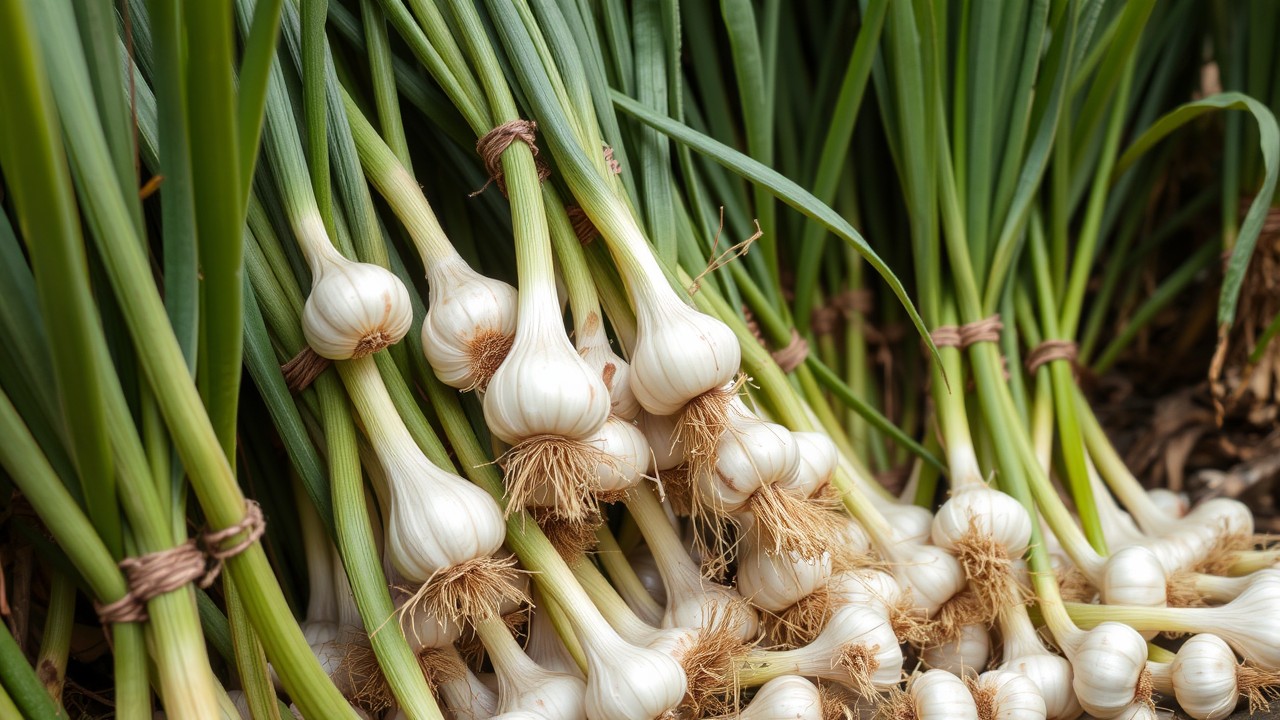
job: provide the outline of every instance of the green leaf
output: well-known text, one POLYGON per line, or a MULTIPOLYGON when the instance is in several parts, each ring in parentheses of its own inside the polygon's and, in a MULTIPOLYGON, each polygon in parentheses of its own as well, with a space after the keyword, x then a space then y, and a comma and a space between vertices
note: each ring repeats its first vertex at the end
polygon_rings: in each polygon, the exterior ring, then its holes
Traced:
POLYGON ((1184 104, 1160 118, 1134 141, 1117 162, 1113 177, 1118 177, 1144 154, 1170 133, 1209 112, 1220 110, 1242 110, 1250 112, 1258 125, 1260 150, 1262 154, 1265 174, 1262 188, 1254 198, 1242 224, 1225 271, 1218 309, 1219 326, 1228 327, 1234 322, 1240 290, 1255 246, 1277 186, 1277 178, 1280 173, 1280 128, 1271 110, 1261 103, 1241 93, 1228 92, 1184 104))
POLYGON ((855 229, 835 211, 794 182, 747 156, 713 139, 669 118, 655 114, 643 106, 615 91, 612 93, 615 104, 626 113, 659 130, 680 144, 685 144, 745 178, 757 186, 767 189, 771 194, 798 211, 820 223, 859 252, 887 283, 906 310, 914 325, 936 359, 937 350, 917 310, 899 279, 855 229))

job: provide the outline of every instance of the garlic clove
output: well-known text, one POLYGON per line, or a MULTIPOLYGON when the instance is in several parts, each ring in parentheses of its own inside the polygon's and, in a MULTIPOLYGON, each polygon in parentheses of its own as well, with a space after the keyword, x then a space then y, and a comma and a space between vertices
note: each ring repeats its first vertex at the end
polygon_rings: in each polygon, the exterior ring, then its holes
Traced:
POLYGON ((1085 711, 1103 720, 1116 717, 1135 701, 1141 675, 1145 668, 1147 653, 1146 641, 1139 633, 1126 625, 1114 622, 1105 622, 1083 634, 1071 662, 1074 675, 1072 686, 1081 705, 1085 711))
POLYGON ((349 261, 335 252, 330 256, 318 258, 314 269, 312 289, 305 302, 302 317, 302 328, 308 344, 318 355, 333 360, 341 360, 363 357, 402 340, 412 324, 412 308, 408 291, 396 275, 378 265, 349 261))
POLYGON ((740 349, 737 338, 727 325, 690 307, 668 288, 664 288, 643 302, 636 303, 637 319, 637 335, 636 346, 631 356, 631 387, 637 400, 646 411, 658 415, 673 415, 692 399, 728 384, 738 372, 741 360, 740 349))
POLYGON ((493 373, 500 366, 512 344, 516 329, 517 309, 517 290, 507 283, 486 277, 472 269, 461 257, 452 257, 428 267, 429 303, 421 331, 424 355, 438 378, 447 385, 460 389, 484 389, 493 373))
POLYGON ((802 677, 794 675, 786 675, 772 679, 760 687, 750 702, 739 714, 739 720, 823 720, 822 701, 818 688, 810 681, 802 677))
POLYGON ((1031 680, 1021 673, 1001 670, 994 670, 983 673, 978 677, 972 692, 979 707, 979 716, 991 720, 1046 720, 1047 715, 1045 702, 1039 690, 1031 680))

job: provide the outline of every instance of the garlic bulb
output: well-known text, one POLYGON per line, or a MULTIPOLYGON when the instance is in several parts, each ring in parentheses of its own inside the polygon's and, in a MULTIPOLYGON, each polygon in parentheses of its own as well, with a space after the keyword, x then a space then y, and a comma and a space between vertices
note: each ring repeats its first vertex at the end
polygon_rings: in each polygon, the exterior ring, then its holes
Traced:
POLYGON ((1103 720, 1117 716, 1135 701, 1135 695, 1147 658, 1146 641, 1139 633, 1128 626, 1118 622, 1105 622, 1081 635, 1071 660, 1074 676, 1072 686, 1081 705, 1085 711, 1103 720))
POLYGON ((792 433, 782 426, 760 420, 736 399, 731 405, 731 426, 718 443, 714 472, 701 474, 695 477, 694 492, 704 506, 718 513, 735 513, 745 509, 752 495, 761 488, 796 474, 800 461, 798 447, 792 437, 792 433))
POLYGON ((587 660, 586 716, 592 720, 652 720, 675 708, 686 694, 687 682, 683 669, 677 661, 664 652, 628 644, 606 627, 603 632, 590 632, 590 628, 580 628, 580 637, 587 660))
POLYGON ((435 466, 417 448, 409 439, 410 444, 379 454, 389 480, 390 500, 390 520, 387 530, 387 551, 396 570, 411 582, 424 583, 438 570, 492 554, 502 545, 505 537, 505 524, 501 511, 491 496, 478 487, 435 466))
MULTIPOLYGON (((1145 547, 1138 545, 1132 545, 1119 550, 1109 557, 1103 568, 1101 592, 1104 603, 1109 604, 1151 607, 1164 607, 1167 602, 1167 581, 1163 568, 1155 554, 1145 547)), ((1148 640, 1154 637, 1157 633, 1149 631, 1142 634, 1148 640)))
POLYGON ((1031 521, 1026 509, 1015 499, 1006 494, 982 485, 961 487, 938 510, 933 519, 931 533, 934 544, 945 549, 954 551, 963 539, 973 536, 1003 548, 1007 557, 1020 557, 1025 550, 1031 535, 1031 521))
POLYGON ((532 660, 547 670, 571 675, 581 678, 585 677, 555 629, 548 610, 539 603, 539 599, 535 592, 533 599, 533 608, 528 627, 528 637, 524 650, 532 660))
POLYGON ((664 604, 666 599, 666 591, 662 576, 656 561, 646 544, 640 543, 627 554, 628 562, 644 587, 651 597, 660 604, 664 604))
POLYGON ((933 669, 943 670, 958 676, 976 675, 986 665, 990 650, 990 633, 984 625, 970 624, 962 627, 958 636, 955 640, 926 648, 921 652, 921 659, 926 666, 933 669))
POLYGON ((894 540, 901 544, 919 545, 929 542, 934 514, 925 508, 919 506, 903 504, 883 499, 869 492, 867 495, 892 528, 894 540))
POLYGON ((1222 638, 1209 634, 1199 634, 1188 639, 1178 651, 1169 668, 1169 672, 1174 694, 1180 707, 1196 720, 1218 720, 1231 715, 1239 701, 1240 695, 1235 654, 1222 638))
POLYGON ((894 564, 893 573, 902 591, 909 594, 911 607, 925 617, 932 617, 944 603, 963 589, 965 585, 964 573, 955 557, 938 547, 926 545, 909 545, 901 544, 883 548, 885 559, 894 564))
POLYGON ((823 720, 822 701, 818 688, 810 681, 796 675, 786 675, 772 679, 760 687, 749 704, 738 715, 739 720, 823 720))
POLYGON ((873 608, 880 612, 886 617, 890 617, 902 595, 902 591, 896 579, 886 571, 870 568, 859 568, 854 570, 837 573, 831 576, 826 589, 833 607, 844 605, 858 605, 873 608))
POLYGON ((755 673, 767 675, 769 679, 782 674, 793 674, 824 679, 844 684, 865 694, 873 694, 896 685, 901 675, 903 659, 901 649, 891 627, 883 614, 868 608, 851 605, 836 609, 827 625, 809 645, 795 649, 778 651, 756 651, 747 656, 744 682, 755 673))
POLYGON ((839 541, 839 550, 846 557, 857 557, 867 555, 872 551, 872 540, 866 531, 858 521, 852 517, 846 515, 838 514, 840 524, 839 541))
POLYGON ((1115 720, 1157 720, 1162 716, 1156 710, 1152 704, 1148 702, 1133 702, 1112 719, 1115 720))
POLYGON ((979 716, 991 720, 1046 720, 1046 706, 1040 692, 1032 681, 1021 673, 1007 671, 996 670, 983 673, 978 677, 972 692, 979 707, 979 716))
POLYGON ((455 255, 427 265, 429 303, 421 331, 424 355, 440 382, 461 390, 484 389, 493 373, 504 359, 512 344, 516 329, 517 292, 514 287, 504 282, 486 277, 472 269, 461 256, 455 255))
POLYGON ((576 440, 587 440, 602 427, 609 414, 610 398, 602 378, 586 364, 574 349, 564 331, 555 308, 537 308, 530 319, 522 309, 514 342, 506 358, 490 379, 483 405, 485 420, 492 434, 504 442, 515 445, 534 436, 550 435, 576 440))
POLYGON ((493 617, 475 622, 474 627, 482 640, 495 669, 498 681, 499 713, 523 711, 533 712, 548 718, 563 718, 567 720, 585 720, 585 682, 578 676, 546 670, 529 658, 511 635, 503 620, 493 617))
POLYGON ((792 432, 792 439, 798 450, 800 461, 797 472, 778 481, 778 485, 799 497, 808 498, 820 494, 830 482, 838 466, 839 460, 838 450, 834 442, 824 433, 812 432, 792 432))
MULTIPOLYGON (((461 627, 455 620, 438 618, 431 614, 426 608, 417 607, 408 612, 397 613, 401 629, 415 653, 431 648, 441 648, 451 645, 457 641, 461 634, 461 627)), ((393 584, 392 595, 398 609, 413 597, 407 592, 397 589, 397 585, 393 584)))
POLYGON ((974 699, 965 683, 953 674, 939 670, 930 670, 911 679, 907 691, 910 698, 916 720, 978 720, 978 712, 974 699))
POLYGON ((824 585, 831 575, 831 556, 827 554, 817 559, 800 558, 793 553, 782 553, 771 555, 762 551, 757 542, 745 541, 742 546, 742 552, 739 559, 737 581, 739 590, 752 605, 770 612, 781 612, 824 585))
POLYGON ((597 458, 596 489, 597 493, 619 493, 634 487, 643 477, 651 462, 649 445, 640 429, 633 423, 616 415, 610 415, 602 427, 585 442, 600 451, 597 458))
MULTIPOLYGON (((681 300, 658 273, 657 280, 648 280, 647 296, 634 303, 637 319, 637 340, 631 359, 631 387, 637 400, 646 411, 658 415, 673 415, 696 397, 719 388, 730 382, 739 370, 741 356, 737 337, 723 322, 697 311, 681 300)), ((644 291, 628 282, 637 295, 644 291)))
POLYGON ((308 345, 320 356, 333 360, 360 358, 400 341, 408 331, 412 322, 412 309, 408 291, 396 275, 381 266, 347 260, 328 244, 316 243, 317 252, 311 253, 312 287, 304 306, 302 317, 302 329, 308 345))
POLYGON ((641 407, 631 387, 631 366, 613 351, 598 313, 592 312, 579 324, 576 336, 576 346, 584 361, 601 376, 609 393, 611 404, 611 413, 629 421, 635 420, 641 412, 641 407))

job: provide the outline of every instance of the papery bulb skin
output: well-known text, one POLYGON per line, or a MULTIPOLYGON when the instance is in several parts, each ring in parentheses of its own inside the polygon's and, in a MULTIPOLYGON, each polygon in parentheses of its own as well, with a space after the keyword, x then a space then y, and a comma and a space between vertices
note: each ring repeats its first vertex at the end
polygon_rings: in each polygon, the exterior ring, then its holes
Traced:
POLYGON ((682 445, 675 441, 675 432, 678 416, 659 416, 648 413, 641 413, 638 420, 638 426, 645 435, 653 456, 653 469, 659 472, 670 470, 684 463, 686 459, 682 445))
POLYGON ((631 386, 636 399, 645 410, 656 415, 673 415, 692 399, 728 384, 738 372, 741 360, 739 341, 726 324, 685 304, 667 288, 647 302, 636 302, 637 324, 636 346, 631 356, 631 386))
POLYGON ((818 688, 807 679, 794 675, 785 675, 770 680, 759 688, 751 701, 738 715, 739 720, 823 720, 822 701, 818 688))
POLYGON ((1280 670, 1280 623, 1271 620, 1280 617, 1280 569, 1267 569, 1253 573, 1254 580, 1237 598, 1221 607, 1185 610, 1205 620, 1196 622, 1200 630, 1213 633, 1223 639, 1249 662, 1265 670, 1280 670))
POLYGON ((718 443, 714 471, 695 478, 694 490, 706 506, 717 512, 734 513, 745 508, 752 494, 761 488, 795 474, 800 462, 798 447, 785 427, 760 420, 742 407, 742 414, 736 413, 731 427, 718 443))
POLYGON ((1019 673, 1027 677, 1039 691, 1045 706, 1047 720, 1073 720, 1081 714, 1081 707, 1073 688, 1074 675, 1071 663, 1061 656, 1041 652, 1017 656, 1008 660, 1000 669, 1019 673))
POLYGON ((1157 720, 1162 716, 1151 703, 1145 702, 1135 702, 1125 708, 1119 715, 1115 716, 1112 720, 1157 720))
POLYGON ((857 687, 865 680, 881 692, 897 684, 901 676, 903 661, 901 648, 891 626, 882 613, 866 607, 847 605, 834 611, 827 625, 809 645, 785 652, 786 656, 796 658, 795 674, 816 677, 857 687), (858 669, 849 667, 841 660, 848 657, 851 651, 873 661, 869 664, 874 667, 866 678, 851 679, 850 674, 858 669))
MULTIPOLYGON (((397 613, 402 631, 415 654, 427 649, 436 649, 451 646, 461 636, 461 628, 459 624, 449 619, 438 619, 422 608, 417 608, 411 612, 397 613)), ((399 595, 397 607, 411 596, 393 591, 393 596, 399 595)))
POLYGON ((499 713, 522 712, 533 712, 545 718, 562 718, 566 720, 583 720, 585 716, 585 682, 577 676, 546 670, 524 657, 518 672, 498 673, 499 713))
POLYGON ((755 532, 751 532, 742 542, 738 566, 737 580, 739 591, 754 606, 770 612, 781 612, 826 584, 832 573, 832 561, 830 553, 816 559, 802 558, 794 553, 768 554, 761 548, 755 532))
POLYGON ((1222 638, 1209 634, 1199 634, 1188 639, 1178 651, 1170 666, 1170 674, 1176 698, 1180 707, 1195 720, 1219 720, 1227 717, 1233 712, 1240 700, 1240 692, 1235 654, 1222 638))
POLYGON ((1252 535, 1255 530, 1253 514, 1249 507, 1240 501, 1224 497, 1216 497, 1199 504, 1188 513, 1184 520, 1205 524, 1225 536, 1237 535, 1242 536, 1252 535))
POLYGON ((929 542, 933 520, 933 515, 928 509, 914 505, 901 504, 896 502, 885 501, 877 506, 881 513, 893 530, 893 539, 900 544, 922 545, 929 542))
POLYGON ((839 457, 835 443, 825 433, 811 432, 792 432, 792 438, 797 448, 800 460, 796 474, 780 479, 777 484, 798 497, 807 498, 813 497, 824 491, 838 467, 839 457))
POLYGON ((499 367, 511 347, 516 330, 517 308, 517 291, 510 284, 477 273, 460 257, 453 257, 428 267, 429 304, 421 330, 423 351, 437 378, 449 386, 464 390, 484 388, 493 372, 499 367))
POLYGON ((416 447, 399 449, 394 454, 383 457, 390 493, 390 509, 386 540, 388 553, 395 569, 409 581, 424 583, 438 570, 491 554, 501 546, 505 538, 505 523, 501 509, 488 493, 476 486, 435 466, 416 447))
POLYGON ((631 366, 614 352, 600 324, 599 315, 593 314, 585 321, 587 337, 579 337, 577 347, 580 355, 587 364, 600 375, 609 392, 611 404, 611 413, 626 420, 636 420, 642 409, 631 387, 631 366))
POLYGON ((984 539, 988 538, 998 546, 1005 548, 1008 557, 1019 557, 1024 553, 1031 536, 1031 522, 1027 511, 1017 500, 1002 492, 981 485, 965 487, 956 492, 937 510, 931 526, 931 536, 935 545, 953 551, 959 542, 972 532, 984 539))
MULTIPOLYGON (((442 682, 439 687, 439 693, 445 707, 458 720, 489 720, 497 714, 498 700, 497 694, 480 680, 469 667, 463 666, 463 677, 442 682)), ((536 715, 536 713, 528 713, 525 715, 536 715)))
POLYGON ((833 607, 845 605, 855 605, 871 608, 888 618, 903 593, 897 581, 891 574, 881 570, 870 568, 859 568, 854 570, 837 573, 831 576, 826 589, 833 607))
POLYGON ((911 606, 924 617, 932 617, 945 602, 965 588, 964 572, 956 558, 941 548, 927 545, 899 546, 893 548, 893 558, 887 558, 894 563, 893 573, 903 591, 910 594, 911 606))
POLYGON ((581 637, 587 662, 586 716, 590 720, 652 720, 677 707, 687 691, 687 679, 679 663, 670 655, 659 650, 632 645, 615 636, 597 635, 591 638, 581 637))
POLYGON ((978 720, 977 708, 973 697, 965 683, 955 675, 941 670, 930 670, 916 677, 909 682, 907 691, 914 707, 916 720, 978 720))
POLYGON ((718 628, 732 631, 736 637, 744 642, 754 640, 759 633, 759 619, 755 610, 745 602, 737 590, 704 578, 698 565, 688 558, 677 562, 669 562, 666 569, 664 602, 665 606, 660 626, 665 629, 682 628, 718 628))
MULTIPOLYGON (((1132 545, 1118 550, 1108 558, 1103 568, 1101 594, 1105 604, 1151 607, 1164 607, 1167 603, 1167 580, 1164 569, 1155 554, 1144 546, 1132 545)), ((1144 631, 1143 636, 1150 641, 1157 633, 1144 631)))
POLYGON ((1174 519, 1179 519, 1186 515, 1190 508, 1189 499, 1185 493, 1176 493, 1165 488, 1153 488, 1146 491, 1148 498, 1154 506, 1163 512, 1165 516, 1174 519))
POLYGON ((412 308, 408 291, 396 275, 378 265, 349 261, 335 253, 321 258, 313 265, 313 284, 304 306, 302 317, 303 333, 308 344, 319 356, 332 360, 343 360, 363 357, 400 341, 410 329, 412 322, 412 308))
POLYGON ((535 597, 528 627, 528 635, 524 650, 529 658, 545 669, 581 678, 585 677, 556 631, 547 611, 538 605, 539 598, 535 597))
POLYGON ((1071 661, 1074 674, 1073 687, 1080 704, 1085 711, 1102 720, 1116 717, 1135 701, 1135 694, 1147 657, 1146 641, 1139 633, 1126 625, 1114 622, 1105 622, 1085 632, 1071 661))
POLYGON ((1045 702, 1039 690, 1031 680, 1021 673, 998 670, 984 672, 978 677, 976 688, 973 693, 979 706, 989 702, 989 710, 986 714, 980 710, 980 715, 991 720, 1046 720, 1047 715, 1045 702))
POLYGON ((634 487, 644 476, 651 462, 649 445, 640 429, 633 423, 616 415, 610 415, 600 429, 585 442, 600 451, 597 464, 596 491, 600 493, 620 493, 634 487))
POLYGON ((976 675, 987 663, 991 646, 990 633, 984 625, 971 624, 962 627, 958 636, 955 640, 926 648, 921 652, 921 659, 928 668, 942 670, 962 677, 976 675))
POLYGON ((485 420, 492 434, 504 442, 515 445, 534 436, 549 435, 580 441, 588 439, 602 427, 609 415, 610 399, 602 378, 583 361, 565 335, 557 315, 519 322, 514 342, 506 358, 490 379, 483 405, 485 420))

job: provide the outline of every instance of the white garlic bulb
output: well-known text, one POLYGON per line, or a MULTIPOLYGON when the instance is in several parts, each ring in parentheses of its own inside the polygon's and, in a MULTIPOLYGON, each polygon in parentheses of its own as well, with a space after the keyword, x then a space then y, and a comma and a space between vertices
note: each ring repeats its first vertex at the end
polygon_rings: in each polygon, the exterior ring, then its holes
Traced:
POLYGON ((1169 673, 1174 693, 1180 707, 1197 720, 1219 720, 1230 715, 1239 702, 1240 695, 1235 654, 1222 638, 1209 634, 1199 634, 1188 639, 1178 651, 1169 668, 1169 673))
POLYGON ((835 444, 826 434, 817 432, 792 432, 792 438, 798 450, 800 463, 795 474, 780 479, 777 484, 798 497, 807 498, 812 497, 821 492, 830 482, 839 464, 838 450, 835 444))
POLYGON ((675 432, 678 416, 659 416, 644 412, 639 417, 638 425, 645 436, 653 456, 653 468, 659 472, 670 470, 684 463, 686 459, 683 446, 675 441, 675 432))
POLYGON ((585 677, 562 640, 556 631, 548 610, 540 604, 536 594, 533 599, 533 608, 528 627, 528 637, 524 650, 532 660, 548 670, 571 675, 581 678, 585 677))
POLYGON ((610 415, 600 429, 585 442, 600 451, 598 456, 595 491, 605 493, 618 493, 635 486, 644 476, 651 462, 650 449, 643 433, 635 424, 617 415, 610 415))
POLYGON ((610 400, 602 378, 585 363, 573 347, 564 331, 555 308, 539 308, 532 301, 534 318, 521 313, 514 342, 506 358, 490 379, 483 405, 485 420, 492 434, 504 442, 514 445, 533 436, 547 435, 577 440, 588 439, 601 428, 609 414, 610 400))
POLYGON ((1025 550, 1031 535, 1031 521, 1026 509, 1015 499, 1004 493, 980 484, 967 486, 956 491, 938 510, 933 519, 931 533, 934 544, 945 549, 954 550, 959 542, 972 533, 1005 549, 1008 557, 1020 557, 1025 550))
POLYGON ((760 488, 791 476, 796 472, 800 462, 798 448, 790 432, 783 426, 759 420, 736 399, 732 404, 731 425, 718 444, 714 471, 696 476, 694 490, 705 505, 717 512, 734 513, 743 510, 754 493, 760 488))
POLYGON ((921 654, 921 659, 927 667, 945 671, 958 676, 975 675, 986 665, 991 645, 989 631, 984 625, 970 624, 962 627, 958 636, 954 640, 925 648, 921 654))
POLYGON ((1255 580, 1235 599, 1223 606, 1212 608, 1200 608, 1170 609, 1162 611, 1183 620, 1184 624, 1174 629, 1213 633, 1228 643, 1248 661, 1266 670, 1280 669, 1280 623, 1258 621, 1264 618, 1280 618, 1280 570, 1269 569, 1254 573, 1255 580))
POLYGON ((751 524, 741 540, 737 579, 739 591, 755 606, 771 612, 781 612, 824 585, 832 574, 831 557, 829 553, 819 558, 802 558, 793 553, 768 554, 761 546, 758 530, 751 524))
POLYGON ((1134 702, 1136 689, 1147 658, 1146 639, 1127 625, 1114 622, 1105 622, 1081 635, 1071 661, 1074 674, 1072 686, 1081 705, 1085 711, 1103 720, 1117 716, 1134 702))
POLYGON ((770 680, 760 687, 749 704, 739 714, 739 720, 823 720, 822 701, 818 688, 807 679, 794 675, 786 675, 770 680))
POLYGON ((346 259, 330 246, 317 244, 317 248, 327 248, 312 254, 312 287, 304 306, 302 317, 302 328, 308 344, 318 355, 335 361, 363 357, 400 341, 408 331, 412 322, 412 309, 409 294, 403 283, 389 270, 373 264, 356 262, 346 259))
POLYGON ((1021 673, 1008 671, 995 670, 983 673, 979 676, 973 694, 979 706, 979 716, 992 720, 1046 720, 1047 715, 1045 702, 1039 690, 1031 680, 1021 673))
POLYGON ((483 389, 511 347, 516 329, 517 291, 510 284, 477 273, 459 256, 455 256, 428 265, 429 303, 421 331, 424 355, 441 382, 458 389, 483 389))
MULTIPOLYGON (((1141 545, 1131 545, 1117 551, 1109 557, 1103 567, 1101 592, 1104 604, 1131 605, 1147 607, 1164 607, 1167 602, 1167 581, 1163 567, 1153 552, 1141 545)), ((1155 632, 1148 631, 1141 634, 1148 640, 1155 636, 1155 632)))
POLYGON ((903 591, 909 594, 911 607, 926 617, 932 617, 944 603, 964 588, 965 580, 963 571, 957 559, 941 548, 928 545, 909 545, 900 543, 883 549, 886 559, 894 564, 893 573, 903 591))
POLYGON ((851 516, 843 515, 837 515, 841 528, 839 536, 839 547, 841 552, 853 557, 870 554, 872 548, 872 541, 869 535, 859 522, 851 516))
POLYGON ((832 606, 857 605, 874 609, 889 618, 903 593, 895 578, 887 572, 872 568, 859 568, 854 570, 837 573, 831 576, 826 588, 832 606))
POLYGON ((658 275, 658 281, 650 283, 653 292, 636 303, 637 329, 636 346, 631 356, 631 387, 636 398, 645 410, 656 415, 673 415, 692 399, 728 384, 738 372, 741 358, 737 337, 723 322, 696 310, 682 301, 658 275))
POLYGON ((893 530, 893 539, 900 544, 921 545, 929 542, 934 515, 927 509, 919 506, 899 503, 883 499, 869 493, 867 494, 893 530))
MULTIPOLYGON (((461 636, 461 626, 452 619, 443 619, 435 617, 426 608, 416 607, 410 612, 397 613, 402 631, 415 653, 431 648, 441 648, 452 645, 461 636)), ((409 593, 398 589, 398 585, 393 584, 392 595, 398 609, 412 597, 409 593)))
POLYGON ((581 632, 580 637, 587 660, 586 716, 591 720, 652 720, 675 708, 684 697, 687 687, 687 679, 679 663, 668 654, 658 650, 631 645, 606 628, 604 632, 581 632))
POLYGON ((529 658, 508 635, 512 648, 499 652, 490 649, 490 656, 493 660, 498 681, 499 713, 532 712, 547 718, 562 718, 566 720, 585 720, 585 682, 575 675, 551 671, 543 668, 529 658))
POLYGON ((1186 493, 1176 493, 1165 488, 1152 488, 1147 491, 1147 496, 1152 505, 1164 513, 1167 518, 1178 519, 1186 515, 1190 507, 1190 502, 1186 493))
POLYGON ((748 662, 766 664, 771 671, 819 678, 841 683, 859 691, 869 687, 882 691, 896 685, 901 676, 903 660, 901 649, 890 625, 882 613, 861 606, 847 605, 835 610, 827 625, 809 645, 789 650, 754 652, 748 662))
POLYGON ((1072 686, 1074 676, 1071 663, 1064 657, 1048 653, 1030 620, 1025 606, 1019 605, 1004 609, 998 619, 1004 647, 1003 664, 997 669, 1022 673, 1035 685, 1044 701, 1048 720, 1073 720, 1080 715, 1081 709, 1072 686))
POLYGON ((440 682, 439 693, 445 707, 458 720, 487 720, 497 715, 498 695, 481 681, 470 669, 464 665, 462 676, 440 682))
POLYGON ((977 708, 973 697, 965 683, 953 674, 939 670, 930 670, 915 677, 909 682, 907 691, 912 703, 916 720, 978 720, 977 708))
POLYGON ((388 553, 395 569, 407 579, 416 583, 425 582, 438 570, 491 554, 501 546, 505 538, 505 522, 500 508, 488 493, 467 481, 440 469, 427 459, 410 439, 409 444, 400 443, 396 451, 378 452, 387 476, 390 493, 390 513, 386 540, 388 553))

